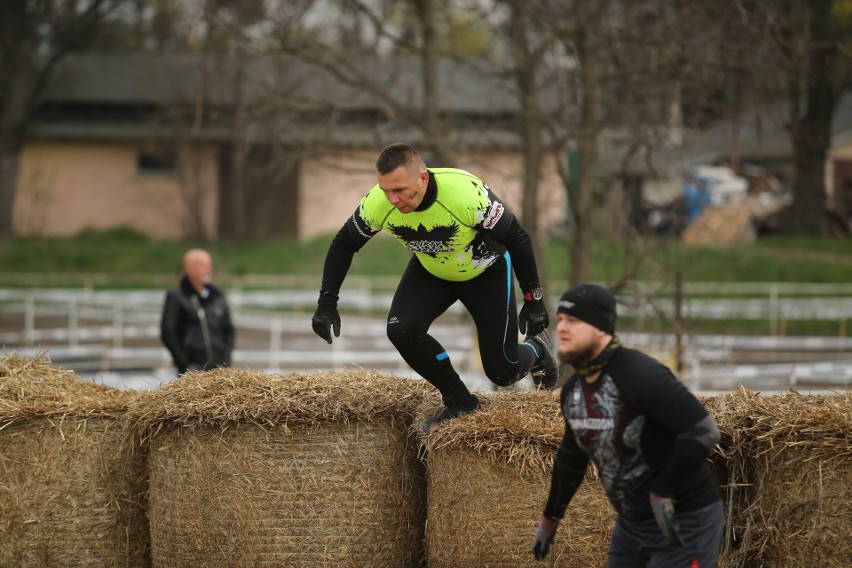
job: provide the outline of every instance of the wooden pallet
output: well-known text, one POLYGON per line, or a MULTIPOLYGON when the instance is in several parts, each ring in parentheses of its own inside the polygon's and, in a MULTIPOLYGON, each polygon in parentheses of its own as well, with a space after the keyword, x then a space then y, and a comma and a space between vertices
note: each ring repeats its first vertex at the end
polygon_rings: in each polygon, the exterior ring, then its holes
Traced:
POLYGON ((682 236, 684 243, 692 245, 725 245, 752 242, 756 236, 754 225, 749 207, 744 201, 725 204, 717 207, 708 207, 687 227, 682 236))

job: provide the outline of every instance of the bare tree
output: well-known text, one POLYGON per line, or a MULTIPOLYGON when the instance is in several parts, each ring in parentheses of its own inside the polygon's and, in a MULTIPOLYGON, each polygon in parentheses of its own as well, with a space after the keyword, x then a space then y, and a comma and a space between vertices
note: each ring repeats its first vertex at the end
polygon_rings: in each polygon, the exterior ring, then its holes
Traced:
POLYGON ((789 112, 788 128, 794 151, 794 178, 793 182, 794 208, 787 220, 787 228, 792 233, 816 235, 826 234, 826 194, 824 178, 824 169, 831 141, 831 123, 843 90, 849 87, 852 80, 852 68, 848 54, 843 55, 842 50, 847 49, 852 35, 852 22, 846 2, 827 0, 814 0, 810 2, 798 2, 786 0, 765 5, 759 4, 753 12, 744 10, 744 16, 755 19, 764 35, 771 38, 775 56, 773 60, 781 62, 782 80, 786 87, 789 112))
POLYGON ((547 281, 547 267, 543 261, 545 257, 543 244, 544 236, 539 226, 539 211, 538 200, 543 161, 546 153, 552 150, 545 141, 544 114, 541 93, 546 90, 542 84, 546 57, 552 48, 553 36, 539 18, 542 13, 538 2, 527 2, 523 0, 501 0, 508 7, 508 21, 506 25, 506 32, 511 63, 507 73, 509 85, 515 86, 513 90, 518 100, 521 115, 517 132, 521 143, 523 157, 522 190, 521 200, 522 208, 521 221, 532 237, 534 253, 540 264, 539 269, 543 281, 547 281))
POLYGON ((609 227, 608 239, 626 235, 620 242, 627 249, 620 276, 613 274, 613 286, 619 287, 635 275, 654 243, 643 240, 636 230, 636 209, 642 202, 642 183, 624 183, 635 176, 653 178, 667 174, 656 166, 661 155, 680 145, 685 129, 705 127, 709 122, 741 113, 746 101, 741 91, 745 66, 740 52, 748 47, 741 42, 732 44, 722 41, 730 27, 725 18, 735 11, 733 7, 695 2, 672 3, 659 0, 611 0, 600 2, 574 0, 569 11, 562 2, 551 2, 547 19, 553 26, 561 48, 573 63, 567 72, 548 81, 575 95, 553 123, 560 125, 556 136, 577 158, 572 172, 564 159, 557 162, 565 186, 571 214, 570 256, 572 284, 587 279, 593 224, 601 219, 595 202, 610 208, 611 218, 619 222, 609 227))
MULTIPOLYGON (((566 94, 565 98, 557 98, 543 124, 540 118, 536 129, 525 129, 524 138, 539 138, 547 131, 551 140, 547 143, 555 155, 557 169, 564 184, 570 215, 569 244, 570 283, 576 283, 588 280, 590 247, 592 231, 592 189, 598 150, 598 138, 603 125, 599 115, 600 93, 599 68, 597 55, 603 46, 597 44, 602 27, 600 23, 610 2, 595 3, 593 9, 586 0, 574 0, 567 11, 563 2, 545 2, 537 9, 555 39, 551 65, 537 70, 544 74, 543 83, 549 84, 555 93, 566 94), (570 171, 566 159, 572 147, 576 148, 579 158, 576 171, 570 171)), ((524 142, 529 152, 538 152, 528 139, 524 142)), ((527 171, 528 176, 536 175, 527 171)))
MULTIPOLYGON (((367 106, 378 107, 397 125, 403 125, 420 134, 424 154, 441 165, 451 165, 455 157, 441 107, 440 65, 447 52, 446 0, 407 0, 403 2, 355 0, 329 5, 319 0, 277 0, 236 4, 219 0, 198 0, 189 12, 177 11, 184 23, 173 31, 193 38, 192 46, 203 58, 203 70, 191 119, 197 131, 210 123, 227 126, 231 135, 221 160, 220 234, 227 237, 246 238, 269 236, 267 218, 276 207, 268 202, 283 192, 270 186, 278 179, 294 176, 302 154, 317 156, 330 147, 331 136, 347 132, 346 119, 367 106), (227 91, 228 106, 217 106, 211 99, 222 96, 223 88, 227 91), (257 184, 266 184, 266 191, 256 191, 257 184), (298 148, 286 141, 299 139, 298 148)), ((379 132, 389 124, 379 117, 378 124, 364 125, 359 137, 371 134, 379 141, 379 132)), ((297 219, 280 224, 297 229, 297 219)), ((299 210, 294 200, 285 214, 299 210)), ((169 43, 167 36, 160 35, 157 43, 169 43)))
POLYGON ((0 110, 0 241, 14 238, 13 214, 20 164, 20 156, 30 128, 37 114, 46 85, 57 64, 70 53, 87 47, 95 41, 105 21, 119 8, 127 3, 120 0, 43 0, 36 2, 25 0, 6 0, 0 3, 0 110))
MULTIPOLYGON (((794 206, 789 210, 784 225, 787 231, 798 234, 822 235, 827 233, 826 197, 824 170, 831 141, 831 125, 841 94, 852 85, 852 64, 846 51, 852 36, 852 19, 848 3, 843 0, 748 2, 739 0, 731 3, 694 2, 691 8, 724 23, 724 31, 708 42, 711 50, 736 50, 736 56, 727 76, 735 78, 735 89, 751 99, 750 104, 739 104, 728 114, 735 122, 740 111, 782 103, 787 105, 786 126, 793 148, 793 185, 794 206)), ((731 156, 735 164, 738 157, 738 140, 732 139, 731 156)))
MULTIPOLYGON (((294 82, 287 78, 286 62, 265 57, 275 46, 275 37, 292 32, 293 24, 315 3, 310 0, 296 1, 290 0, 256 1, 236 3, 219 0, 200 0, 193 4, 178 4, 164 6, 176 23, 164 30, 158 27, 157 44, 175 45, 174 35, 187 38, 183 50, 190 49, 198 58, 198 76, 193 100, 171 101, 163 111, 164 117, 176 126, 184 152, 190 155, 199 138, 212 129, 225 134, 225 139, 219 150, 218 234, 224 238, 253 239, 296 234, 298 230, 294 178, 298 162, 292 148, 282 148, 283 135, 296 130, 294 117, 306 111, 303 103, 285 94, 294 82)), ((200 234, 198 222, 206 193, 198 191, 198 181, 190 170, 181 180, 181 195, 186 213, 186 236, 192 238, 208 233, 206 227, 200 234)), ((309 127, 315 132, 323 127, 320 123, 309 127)))
MULTIPOLYGON (((206 29, 201 49, 204 59, 203 67, 204 71, 202 83, 199 87, 198 98, 202 100, 209 95, 209 74, 216 73, 228 75, 232 107, 229 112, 230 143, 226 147, 227 155, 222 157, 231 173, 226 187, 220 188, 220 199, 228 201, 229 206, 220 208, 221 214, 230 216, 221 224, 232 227, 229 237, 246 238, 248 222, 247 217, 246 161, 250 146, 247 139, 247 108, 245 79, 247 30, 265 16, 263 3, 224 3, 217 0, 205 0, 200 17, 206 29)), ((201 120, 203 111, 196 107, 196 121, 201 120)))
MULTIPOLYGON (((439 32, 447 22, 448 0, 428 0, 380 1, 348 0, 337 14, 338 19, 325 18, 322 32, 282 37, 281 46, 284 51, 320 69, 340 84, 349 87, 379 105, 388 119, 413 129, 420 137, 423 150, 434 162, 448 167, 456 161, 455 145, 444 118, 440 88, 440 63, 447 55, 447 40, 439 32)), ((311 23, 304 21, 303 29, 311 29, 311 23)))

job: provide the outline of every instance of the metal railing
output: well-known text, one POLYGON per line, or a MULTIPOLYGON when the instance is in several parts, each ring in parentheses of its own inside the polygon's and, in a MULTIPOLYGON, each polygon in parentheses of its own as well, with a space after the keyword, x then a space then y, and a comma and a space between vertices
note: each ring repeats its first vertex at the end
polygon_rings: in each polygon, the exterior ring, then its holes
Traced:
MULTIPOLYGON (((46 352, 54 363, 68 362, 75 370, 104 372, 123 368, 171 366, 170 354, 160 344, 160 319, 164 293, 148 291, 104 292, 48 289, 12 290, 0 290, 0 322, 8 330, 0 331, 0 348, 27 356, 33 356, 46 352)), ((340 306, 344 314, 343 332, 330 346, 312 334, 309 312, 281 311, 301 304, 308 295, 304 290, 278 293, 233 293, 228 296, 238 340, 251 336, 250 340, 238 341, 246 346, 233 351, 234 365, 271 369, 305 368, 332 369, 351 365, 389 369, 407 369, 405 362, 388 342, 384 320, 358 315, 359 311, 371 309, 385 299, 354 294, 340 306)), ((479 363, 474 360, 475 344, 472 327, 467 324, 438 320, 431 330, 436 337, 448 339, 447 349, 459 370, 472 373, 479 369, 479 363)), ((315 303, 316 293, 310 292, 310 303, 315 303)))
MULTIPOLYGON (((105 371, 138 366, 171 366, 170 356, 159 344, 159 320, 164 294, 163 290, 97 291, 90 289, 30 289, 0 289, 0 348, 31 356, 47 349, 53 362, 70 361, 75 368, 105 371)), ((330 346, 317 339, 310 330, 310 318, 316 298, 315 289, 269 291, 229 290, 228 296, 240 336, 252 334, 256 337, 234 352, 235 364, 256 368, 277 369, 333 369, 349 365, 405 371, 407 367, 387 340, 383 318, 362 315, 387 311, 392 295, 363 286, 342 293, 340 308, 344 315, 343 334, 330 346)), ((833 337, 725 336, 701 335, 683 337, 684 378, 694 389, 729 390, 746 382, 759 388, 812 385, 847 386, 852 382, 852 339, 842 336, 833 337), (736 364, 728 362, 736 350, 770 353, 798 352, 827 355, 824 361, 806 361, 786 363, 736 364)), ((686 301, 685 312, 692 317, 723 318, 764 318, 780 310, 786 318, 841 320, 852 316, 852 297, 823 296, 819 297, 702 299, 686 301)), ((439 318, 432 332, 445 343, 458 369, 469 374, 481 373, 472 325, 461 317, 450 323, 439 318)), ((673 334, 624 334, 626 343, 667 353, 675 348, 673 334)), ((635 298, 619 297, 621 315, 640 314, 646 308, 635 298)), ((821 291, 836 294, 844 287, 825 286, 821 291)), ((461 313, 461 306, 455 305, 450 315, 461 313)))

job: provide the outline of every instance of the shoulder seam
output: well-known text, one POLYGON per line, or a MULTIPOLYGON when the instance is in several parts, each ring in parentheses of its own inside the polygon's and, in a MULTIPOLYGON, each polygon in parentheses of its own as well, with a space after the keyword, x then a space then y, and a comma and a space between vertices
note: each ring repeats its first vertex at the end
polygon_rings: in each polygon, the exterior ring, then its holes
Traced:
MULTIPOLYGON (((462 226, 472 229, 476 229, 476 224, 466 224, 452 211, 444 204, 438 195, 436 198, 435 203, 439 205, 454 219, 462 226)), ((441 173, 451 173, 476 180, 484 184, 478 177, 464 170, 452 168, 444 168, 445 172, 438 172, 441 173)), ((438 191, 440 191, 440 187, 438 187, 438 191)))
POLYGON ((442 202, 438 199, 436 199, 435 203, 441 206, 452 218, 456 220, 459 224, 468 228, 475 228, 475 225, 469 225, 465 223, 453 212, 442 202))

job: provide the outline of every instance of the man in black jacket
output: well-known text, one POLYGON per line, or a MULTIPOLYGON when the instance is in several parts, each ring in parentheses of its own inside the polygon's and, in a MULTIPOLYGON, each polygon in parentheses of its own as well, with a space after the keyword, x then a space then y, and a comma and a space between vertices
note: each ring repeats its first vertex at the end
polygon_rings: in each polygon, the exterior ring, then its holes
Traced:
POLYGON ((608 499, 618 514, 608 553, 607 567, 711 568, 716 565, 723 525, 722 498, 706 460, 721 437, 717 425, 697 398, 662 364, 642 352, 622 346, 615 333, 616 303, 611 291, 597 285, 583 284, 566 291, 557 307, 558 358, 575 369, 560 394, 561 407, 565 420, 565 434, 555 457, 549 495, 535 537, 533 552, 537 559, 545 558, 568 505, 582 482, 590 461, 594 462, 608 499))
POLYGON ((212 274, 212 258, 206 250, 192 249, 185 253, 183 260, 184 275, 179 284, 167 292, 161 320, 161 339, 171 354, 179 375, 189 371, 203 370, 230 365, 235 336, 229 308, 223 293, 210 283, 212 274))

